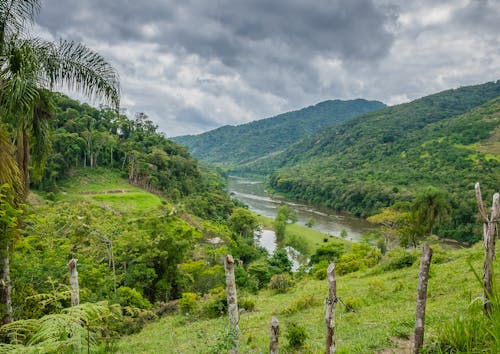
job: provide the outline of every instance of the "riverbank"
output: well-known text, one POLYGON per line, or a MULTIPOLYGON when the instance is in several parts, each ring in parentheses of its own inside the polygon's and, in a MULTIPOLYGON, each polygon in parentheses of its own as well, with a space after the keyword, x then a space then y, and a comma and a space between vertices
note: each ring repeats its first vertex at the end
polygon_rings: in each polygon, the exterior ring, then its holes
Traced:
MULTIPOLYGON (((297 224, 288 224, 286 228, 286 233, 284 241, 284 245, 292 247, 301 253, 302 255, 307 257, 315 253, 318 248, 333 239, 340 240, 347 242, 352 242, 352 240, 339 238, 308 227, 297 224)), ((262 215, 257 215, 259 222, 263 229, 268 230, 273 230, 273 219, 262 215)))

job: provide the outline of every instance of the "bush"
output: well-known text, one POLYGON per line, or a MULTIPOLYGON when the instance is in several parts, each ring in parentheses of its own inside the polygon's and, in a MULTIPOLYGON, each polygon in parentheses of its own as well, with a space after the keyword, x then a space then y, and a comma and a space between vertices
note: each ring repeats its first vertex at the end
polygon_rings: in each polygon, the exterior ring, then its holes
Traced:
POLYGON ((151 303, 146 299, 135 289, 124 286, 122 286, 117 289, 117 302, 122 306, 127 306, 134 307, 142 309, 147 309, 151 308, 151 303))
POLYGON ((289 274, 284 273, 282 274, 277 274, 272 277, 268 285, 268 288, 278 293, 286 293, 289 289, 293 287, 294 283, 289 274))
POLYGON ((206 299, 202 304, 202 306, 200 310, 201 314, 209 318, 214 318, 219 317, 227 313, 227 297, 225 289, 222 287, 211 289, 210 293, 206 299))
POLYGON ((238 307, 241 311, 241 309, 245 309, 247 312, 251 312, 255 310, 256 301, 254 299, 248 298, 238 298, 238 307))
POLYGON ((294 301, 288 306, 281 311, 281 314, 291 315, 291 314, 304 310, 313 306, 317 305, 319 302, 314 296, 315 295, 305 295, 300 297, 294 301))
POLYGON ((322 261, 332 262, 336 262, 345 252, 344 245, 342 242, 337 241, 333 241, 324 246, 319 247, 316 251, 311 257, 310 262, 313 264, 318 263, 322 261))
POLYGON ((183 313, 191 313, 195 311, 198 306, 198 303, 199 297, 196 293, 186 292, 188 293, 183 293, 181 298, 179 299, 178 303, 183 313))
POLYGON ((285 335, 288 341, 288 346, 292 349, 297 349, 303 347, 308 336, 305 328, 293 322, 288 325, 286 335, 285 335))
POLYGON ((386 254, 386 258, 382 265, 382 271, 388 271, 400 269, 412 266, 417 259, 416 253, 410 253, 405 250, 401 248, 395 248, 386 254))

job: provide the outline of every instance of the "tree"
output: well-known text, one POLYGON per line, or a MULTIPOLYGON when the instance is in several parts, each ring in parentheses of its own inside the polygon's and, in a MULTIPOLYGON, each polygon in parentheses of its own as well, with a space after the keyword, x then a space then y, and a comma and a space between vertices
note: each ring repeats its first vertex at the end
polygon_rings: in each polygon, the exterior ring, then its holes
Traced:
POLYGON ((287 223, 295 223, 297 220, 297 213, 293 210, 286 204, 281 204, 278 208, 277 215, 274 222, 274 230, 278 239, 283 239, 285 235, 286 227, 287 223))
POLYGON ((228 224, 232 231, 244 237, 252 237, 254 232, 256 231, 259 225, 257 218, 249 210, 242 208, 235 208, 228 220, 228 224))
MULTIPOLYGON (((34 159, 35 172, 41 173, 49 151, 48 134, 53 110, 49 93, 43 88, 52 89, 58 84, 80 92, 90 97, 101 97, 118 107, 119 103, 119 90, 118 77, 114 69, 97 53, 78 43, 61 40, 56 43, 26 36, 26 25, 32 22, 40 7, 40 0, 12 0, 0 2, 0 124, 8 124, 15 135, 15 143, 17 155, 17 167, 12 166, 11 153, 8 158, 2 148, 2 172, 5 167, 9 171, 0 173, 11 178, 19 171, 22 183, 9 184, 15 196, 21 196, 21 200, 25 199, 28 191, 30 178, 29 169, 31 152, 34 159)), ((9 254, 8 239, 3 239, 2 246, 8 245, 2 249, 2 279, 7 289, 4 294, 10 294, 8 258, 9 254)), ((3 310, 9 312, 10 295, 1 299, 3 310)), ((1 129, 0 133, 3 143, 6 138, 6 129, 1 129)), ((11 314, 3 312, 3 317, 8 322, 11 318, 11 314)), ((11 198, 9 202, 13 208, 15 199, 11 198)))
POLYGON ((418 192, 412 206, 412 213, 414 217, 414 220, 417 226, 422 226, 427 234, 432 235, 434 226, 437 221, 441 221, 450 213, 450 205, 445 191, 436 188, 432 186, 428 186, 428 187, 418 192))

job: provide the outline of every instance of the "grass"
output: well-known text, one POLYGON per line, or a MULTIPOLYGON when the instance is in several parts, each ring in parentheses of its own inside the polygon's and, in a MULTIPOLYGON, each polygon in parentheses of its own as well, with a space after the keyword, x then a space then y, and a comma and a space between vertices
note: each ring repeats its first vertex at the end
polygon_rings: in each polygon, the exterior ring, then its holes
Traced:
POLYGON ((106 207, 122 213, 133 212, 142 212, 156 208, 162 204, 161 198, 138 187, 129 184, 121 175, 120 171, 101 168, 94 169, 79 169, 75 171, 74 176, 67 180, 61 187, 61 192, 56 196, 57 200, 64 200, 73 202, 84 201, 106 207))
MULTIPOLYGON (((325 244, 325 239, 327 242, 332 239, 343 241, 342 239, 333 237, 332 236, 312 228, 311 228, 294 223, 295 224, 288 224, 286 228, 285 243, 290 245, 298 250, 303 254, 307 256, 312 254, 321 246, 325 244), (294 244, 296 243, 300 243, 300 245, 294 244)), ((265 229, 273 230, 273 221, 274 219, 260 215, 257 215, 259 222, 265 229)), ((347 240, 345 244, 350 244, 347 240)))
MULTIPOLYGON (((353 308, 354 312, 348 312, 342 304, 338 304, 336 318, 337 353, 376 353, 394 345, 390 338, 409 338, 413 331, 419 261, 413 267, 384 273, 377 269, 370 269, 337 278, 337 295, 353 308)), ((325 333, 323 299, 327 293, 327 282, 306 278, 299 281, 292 291, 285 294, 275 294, 265 289, 256 296, 256 311, 240 314, 240 353, 260 353, 268 351, 269 327, 272 316, 278 316, 282 335, 280 339, 281 352, 286 352, 287 343, 284 334, 292 322, 306 328, 308 336, 303 353, 324 353, 324 339, 325 333), (317 298, 308 306, 298 306, 300 299, 317 298)), ((450 255, 442 263, 432 264, 428 289, 426 325, 426 343, 430 342, 439 336, 444 328, 467 309, 471 302, 481 296, 482 290, 468 264, 469 258, 474 268, 481 273, 482 266, 482 250, 480 243, 473 248, 446 252, 450 255)), ((199 320, 178 314, 166 317, 146 326, 142 332, 122 339, 117 345, 118 353, 155 353, 160 348, 169 348, 169 353, 215 353, 214 348, 225 340, 224 332, 227 328, 227 319, 199 320)), ((500 267, 496 263, 497 273, 500 267)))

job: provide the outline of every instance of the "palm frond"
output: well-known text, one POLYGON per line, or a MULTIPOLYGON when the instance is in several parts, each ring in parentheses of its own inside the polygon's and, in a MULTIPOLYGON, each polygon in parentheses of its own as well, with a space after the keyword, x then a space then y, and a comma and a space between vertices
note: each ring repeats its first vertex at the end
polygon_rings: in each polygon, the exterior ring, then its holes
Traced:
POLYGON ((5 38, 13 34, 16 34, 25 29, 26 23, 33 22, 35 16, 39 13, 41 5, 41 0, 2 0, 0 3, 0 47, 5 42, 5 38))
POLYGON ((39 60, 42 66, 44 76, 51 88, 55 85, 61 84, 70 89, 82 93, 92 99, 100 98, 111 104, 117 109, 119 105, 120 92, 118 75, 111 65, 99 54, 82 44, 71 41, 60 40, 58 44, 56 44, 38 39, 33 41, 38 46, 39 60))
POLYGON ((36 182, 42 177, 46 162, 52 147, 51 140, 51 127, 50 123, 55 111, 55 107, 48 91, 41 89, 38 92, 38 99, 35 104, 32 121, 32 134, 33 142, 31 146, 32 151, 33 175, 36 182))
POLYGON ((21 194, 22 190, 22 182, 20 173, 14 154, 13 147, 8 137, 6 129, 0 124, 0 185, 8 184, 13 190, 21 194))

